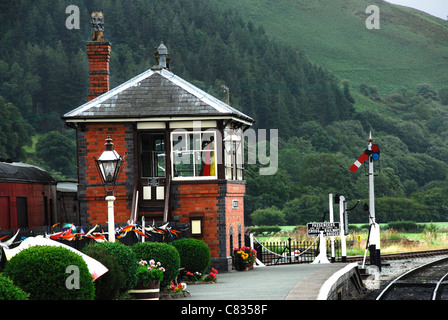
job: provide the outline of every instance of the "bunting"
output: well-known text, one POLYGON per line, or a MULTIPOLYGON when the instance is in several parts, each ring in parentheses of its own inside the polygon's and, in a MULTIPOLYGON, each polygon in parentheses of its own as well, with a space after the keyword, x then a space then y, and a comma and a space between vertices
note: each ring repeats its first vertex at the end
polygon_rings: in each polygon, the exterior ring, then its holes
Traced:
MULTIPOLYGON (((96 225, 87 232, 84 232, 83 227, 79 227, 80 232, 77 232, 78 228, 72 224, 66 224, 62 227, 62 231, 56 232, 49 234, 45 234, 44 237, 53 240, 58 240, 73 241, 85 239, 92 239, 98 242, 102 242, 107 241, 108 232, 96 230, 100 226, 96 225)), ((134 233, 139 236, 149 238, 151 233, 163 235, 164 240, 166 236, 173 240, 174 235, 176 238, 181 232, 170 227, 169 226, 169 222, 159 227, 155 227, 154 220, 152 226, 146 226, 144 229, 140 226, 133 222, 128 221, 128 225, 124 227, 119 227, 115 228, 115 238, 120 239, 124 237, 129 233, 134 233)), ((7 236, 0 238, 0 247, 10 248, 19 233, 20 228, 16 233, 16 234, 6 241, 2 242, 7 236)), ((61 223, 57 223, 52 226, 54 228, 61 223)), ((20 243, 25 239, 21 239, 20 243)))

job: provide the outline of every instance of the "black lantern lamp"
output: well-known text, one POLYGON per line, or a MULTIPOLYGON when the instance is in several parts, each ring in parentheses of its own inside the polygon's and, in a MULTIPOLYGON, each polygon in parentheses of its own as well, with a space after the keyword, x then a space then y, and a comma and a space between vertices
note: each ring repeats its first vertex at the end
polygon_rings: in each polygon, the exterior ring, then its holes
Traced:
POLYGON ((101 154, 99 158, 95 159, 100 175, 105 186, 106 191, 108 195, 113 194, 113 190, 118 177, 122 162, 122 159, 117 152, 113 149, 113 145, 112 140, 108 134, 105 145, 105 151, 101 154), (108 186, 112 186, 112 190, 108 190, 108 186))

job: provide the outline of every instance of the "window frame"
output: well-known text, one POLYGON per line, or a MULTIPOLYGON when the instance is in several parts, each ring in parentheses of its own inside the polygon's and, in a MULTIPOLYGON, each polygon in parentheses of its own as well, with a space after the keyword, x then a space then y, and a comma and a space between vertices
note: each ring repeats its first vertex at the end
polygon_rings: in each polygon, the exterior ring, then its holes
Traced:
POLYGON ((220 136, 216 128, 208 128, 210 129, 194 130, 174 130, 170 132, 170 161, 172 181, 199 180, 214 180, 218 179, 218 149, 221 144, 216 138, 220 136), (192 167, 193 175, 189 176, 184 176, 176 175, 176 166, 181 164, 185 160, 184 155, 179 156, 179 153, 184 153, 192 160, 188 160, 189 163, 185 164, 192 167), (204 168, 204 161, 199 163, 199 159, 203 160, 203 154, 208 152, 212 155, 209 159, 210 163, 210 171, 214 170, 214 175, 200 175, 201 168, 198 169, 198 165, 202 164, 202 171, 204 168), (213 136, 213 140, 210 140, 212 147, 211 150, 204 151, 203 147, 204 147, 203 143, 209 140, 204 140, 204 134, 213 136), (183 136, 187 143, 181 145, 179 149, 176 143, 179 136, 183 136), (198 135, 200 135, 200 139, 196 139, 198 135), (181 163, 176 163, 179 159, 181 163), (192 135, 193 139, 190 138, 192 135))
POLYGON ((164 132, 156 131, 152 132, 148 131, 140 131, 139 134, 139 161, 140 165, 139 172, 139 179, 150 179, 154 178, 161 179, 166 178, 167 174, 167 160, 166 135, 164 132), (162 162, 155 161, 155 157, 159 153, 163 153, 164 176, 155 175, 158 170, 155 166, 162 162), (149 157, 151 175, 148 176, 144 175, 144 164, 145 162, 143 158, 144 153, 150 153, 150 159, 149 157), (143 150, 143 136, 150 136, 150 143, 151 147, 150 150, 146 151, 143 150), (163 144, 163 150, 151 150, 155 142, 158 138, 156 137, 162 138, 163 144))
MULTIPOLYGON (((224 140, 228 139, 231 135, 236 135, 239 141, 230 141, 231 145, 225 145, 224 152, 224 163, 225 179, 233 181, 240 181, 244 180, 244 143, 242 131, 241 129, 226 128, 224 131, 224 140), (229 146, 232 149, 228 150, 229 146)), ((223 143, 226 144, 226 142, 223 143)))

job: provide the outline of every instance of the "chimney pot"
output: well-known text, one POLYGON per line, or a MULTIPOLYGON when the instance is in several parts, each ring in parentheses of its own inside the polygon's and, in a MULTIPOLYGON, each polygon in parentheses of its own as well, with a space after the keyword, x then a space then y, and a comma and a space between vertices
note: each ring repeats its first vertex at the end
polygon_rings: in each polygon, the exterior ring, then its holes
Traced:
POLYGON ((104 16, 102 12, 93 12, 91 15, 91 24, 93 33, 92 36, 92 41, 103 41, 104 21, 104 16))

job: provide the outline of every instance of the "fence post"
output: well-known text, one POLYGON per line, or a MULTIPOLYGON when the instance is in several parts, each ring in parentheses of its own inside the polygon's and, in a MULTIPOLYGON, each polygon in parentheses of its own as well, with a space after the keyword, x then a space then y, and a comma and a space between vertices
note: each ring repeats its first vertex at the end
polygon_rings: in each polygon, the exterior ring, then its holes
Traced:
POLYGON ((289 263, 293 262, 292 261, 292 255, 291 244, 291 240, 293 239, 289 238, 288 239, 288 244, 289 252, 289 256, 288 260, 289 258, 289 263))

